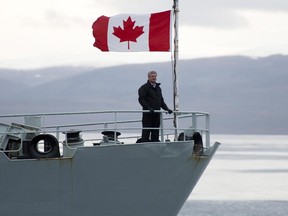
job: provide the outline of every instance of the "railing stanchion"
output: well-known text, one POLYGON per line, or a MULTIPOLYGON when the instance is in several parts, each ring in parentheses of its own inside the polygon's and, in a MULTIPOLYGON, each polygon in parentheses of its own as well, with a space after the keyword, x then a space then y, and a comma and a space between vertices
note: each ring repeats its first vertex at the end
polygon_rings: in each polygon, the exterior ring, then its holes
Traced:
POLYGON ((58 126, 56 128, 56 137, 58 141, 59 139, 59 132, 60 134, 59 130, 60 130, 58 126))
POLYGON ((210 117, 208 113, 206 116, 206 146, 207 148, 210 147, 210 117))
POLYGON ((114 144, 116 144, 117 136, 116 137, 117 123, 117 111, 115 111, 114 122, 114 144))
POLYGON ((160 112, 160 121, 161 135, 161 142, 164 142, 164 127, 163 116, 163 112, 160 112))
POLYGON ((196 113, 193 112, 192 115, 192 128, 193 132, 195 132, 197 128, 197 117, 196 113))

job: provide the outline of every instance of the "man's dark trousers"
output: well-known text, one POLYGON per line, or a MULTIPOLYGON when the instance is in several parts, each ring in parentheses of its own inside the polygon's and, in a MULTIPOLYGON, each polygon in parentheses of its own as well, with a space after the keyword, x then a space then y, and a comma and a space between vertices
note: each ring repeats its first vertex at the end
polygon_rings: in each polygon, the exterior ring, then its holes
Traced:
POLYGON ((154 142, 158 142, 159 140, 159 135, 160 117, 160 113, 143 113, 142 122, 142 126, 145 128, 158 128, 156 129, 143 129, 142 132, 142 142, 150 142, 148 141, 154 142), (149 139, 149 138, 151 132, 151 139, 149 139))

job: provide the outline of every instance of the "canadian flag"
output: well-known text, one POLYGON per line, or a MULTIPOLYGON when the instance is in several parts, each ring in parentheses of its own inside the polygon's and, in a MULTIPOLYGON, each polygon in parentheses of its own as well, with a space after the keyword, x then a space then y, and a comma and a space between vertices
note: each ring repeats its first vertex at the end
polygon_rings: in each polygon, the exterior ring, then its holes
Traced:
POLYGON ((170 51, 171 37, 171 10, 167 11, 145 15, 134 15, 122 14, 110 17, 102 16, 100 17, 94 22, 92 27, 95 40, 94 46, 98 48, 102 51, 131 52, 150 51, 160 51, 165 52, 170 51))

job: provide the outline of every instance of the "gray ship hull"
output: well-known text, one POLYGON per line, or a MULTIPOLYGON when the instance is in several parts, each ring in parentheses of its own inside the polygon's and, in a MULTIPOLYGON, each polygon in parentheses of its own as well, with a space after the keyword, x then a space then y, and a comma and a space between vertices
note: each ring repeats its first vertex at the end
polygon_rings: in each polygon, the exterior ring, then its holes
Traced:
POLYGON ((193 156, 193 142, 183 141, 181 142, 153 143, 84 147, 78 147, 73 158, 64 157, 43 159, 24 159, 10 160, 4 153, 0 151, 0 165, 1 173, 0 182, 1 186, 0 193, 0 215, 13 216, 85 216, 176 216, 204 171, 220 144, 216 143, 211 147, 205 150, 202 156, 193 156))

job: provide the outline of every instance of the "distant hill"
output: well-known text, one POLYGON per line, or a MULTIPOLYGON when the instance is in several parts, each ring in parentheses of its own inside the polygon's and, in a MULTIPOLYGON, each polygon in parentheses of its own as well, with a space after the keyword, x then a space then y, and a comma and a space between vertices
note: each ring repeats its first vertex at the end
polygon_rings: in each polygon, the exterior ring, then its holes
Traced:
MULTIPOLYGON (((274 55, 266 57, 254 59, 242 56, 234 56, 185 60, 179 61, 179 94, 180 110, 208 111, 211 115, 211 127, 212 133, 257 134, 288 134, 288 101, 286 97, 288 90, 288 56, 280 55, 274 55)), ((172 71, 170 62, 162 63, 124 65, 115 67, 99 68, 79 67, 62 67, 46 68, 35 70, 14 70, 0 69, 0 91, 1 103, 0 114, 15 113, 75 111, 113 109, 128 110, 141 109, 137 99, 137 90, 147 79, 147 71, 152 70, 158 71, 158 80, 161 84, 166 102, 172 109, 172 71)))

